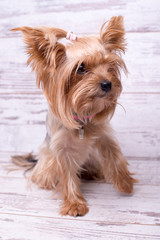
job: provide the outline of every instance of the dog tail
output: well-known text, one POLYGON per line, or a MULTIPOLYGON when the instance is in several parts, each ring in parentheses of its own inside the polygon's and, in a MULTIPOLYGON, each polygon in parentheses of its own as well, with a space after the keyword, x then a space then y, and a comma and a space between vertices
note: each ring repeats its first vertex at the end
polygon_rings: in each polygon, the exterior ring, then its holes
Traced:
POLYGON ((36 164, 38 160, 35 155, 34 155, 31 153, 24 155, 19 156, 21 155, 18 155, 12 156, 11 161, 12 159, 12 163, 13 163, 19 167, 25 170, 25 172, 26 172, 32 169, 36 164))

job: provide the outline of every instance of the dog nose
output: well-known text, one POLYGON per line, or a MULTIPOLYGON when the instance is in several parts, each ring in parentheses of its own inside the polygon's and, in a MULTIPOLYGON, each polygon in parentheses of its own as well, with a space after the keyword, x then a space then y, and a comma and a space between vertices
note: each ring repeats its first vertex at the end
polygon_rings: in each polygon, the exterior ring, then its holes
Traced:
POLYGON ((103 80, 100 84, 102 91, 107 92, 109 92, 110 91, 112 87, 112 83, 109 81, 104 80, 104 82, 103 80))

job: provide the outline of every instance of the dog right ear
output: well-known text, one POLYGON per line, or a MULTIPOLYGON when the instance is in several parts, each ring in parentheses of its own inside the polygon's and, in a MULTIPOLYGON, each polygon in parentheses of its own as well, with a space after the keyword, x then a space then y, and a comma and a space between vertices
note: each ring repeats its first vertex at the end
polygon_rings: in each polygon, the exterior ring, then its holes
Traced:
POLYGON ((47 76, 43 77, 43 74, 47 75, 47 71, 51 73, 52 72, 53 73, 56 68, 65 57, 65 46, 57 41, 60 40, 58 39, 65 38, 67 34, 67 32, 61 29, 56 28, 38 27, 40 28, 22 27, 18 27, 20 28, 15 28, 11 30, 14 31, 20 31, 23 33, 24 41, 26 44, 27 53, 29 56, 27 63, 31 65, 32 69, 36 71, 37 73, 37 83, 39 88, 41 84, 43 89, 49 76, 47 76))
POLYGON ((100 32, 100 38, 104 45, 107 50, 112 51, 112 50, 122 52, 124 53, 126 48, 126 44, 124 36, 125 36, 125 31, 123 21, 123 17, 121 16, 114 16, 116 17, 112 17, 109 22, 105 22, 102 26, 100 32))

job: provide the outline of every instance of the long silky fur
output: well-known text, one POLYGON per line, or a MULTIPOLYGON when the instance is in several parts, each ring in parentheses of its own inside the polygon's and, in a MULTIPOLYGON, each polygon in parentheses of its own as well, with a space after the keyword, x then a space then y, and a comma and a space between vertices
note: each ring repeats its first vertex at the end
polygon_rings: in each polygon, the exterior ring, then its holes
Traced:
POLYGON ((132 176, 127 167, 127 163, 115 138, 109 122, 115 111, 117 104, 117 100, 122 90, 122 85, 120 77, 121 70, 128 71, 122 58, 121 54, 125 52, 126 44, 124 36, 125 32, 123 24, 123 17, 118 17, 112 17, 111 20, 103 25, 100 31, 100 36, 78 37, 74 43, 65 45, 58 41, 66 37, 67 32, 61 29, 55 28, 40 27, 36 28, 24 27, 14 29, 14 31, 22 31, 28 56, 28 62, 37 75, 37 86, 41 87, 47 99, 49 106, 47 118, 47 136, 39 151, 38 160, 31 154, 23 156, 15 156, 11 159, 15 164, 27 170, 32 170, 29 179, 42 188, 54 190, 61 193, 64 201, 61 207, 61 214, 64 215, 68 214, 72 216, 85 215, 88 211, 88 207, 80 189, 80 176, 85 176, 88 172, 90 177, 112 182, 119 191, 127 193, 132 193, 133 189, 133 185, 136 181, 132 176), (112 89, 104 95, 99 83, 105 80, 112 82, 112 89), (85 66, 85 70, 83 74, 78 74, 78 68, 82 62, 85 66), (83 127, 84 133, 84 140, 80 139, 79 134, 83 127), (75 114, 80 120, 76 121, 73 116, 75 114), (86 116, 91 116, 87 120, 86 116))
POLYGON ((31 153, 24 155, 18 155, 12 156, 12 158, 11 159, 14 164, 23 169, 26 171, 28 171, 34 168, 38 160, 35 155, 34 155, 31 153))

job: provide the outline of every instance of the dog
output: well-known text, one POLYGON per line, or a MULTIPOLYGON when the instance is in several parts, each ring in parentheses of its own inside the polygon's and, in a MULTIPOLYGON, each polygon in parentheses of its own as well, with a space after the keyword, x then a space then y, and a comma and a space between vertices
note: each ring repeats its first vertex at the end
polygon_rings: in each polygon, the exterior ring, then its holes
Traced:
POLYGON ((120 78, 121 70, 128 71, 121 55, 125 52, 126 46, 124 25, 122 16, 115 16, 102 25, 99 36, 90 36, 78 37, 70 31, 68 33, 64 30, 58 28, 40 27, 33 28, 29 27, 22 27, 11 29, 14 31, 22 31, 28 55, 28 63, 36 73, 36 79, 38 87, 41 87, 48 102, 48 112, 46 122, 47 133, 44 142, 40 148, 37 160, 34 155, 30 154, 23 156, 13 156, 12 161, 21 167, 32 170, 29 179, 40 187, 46 189, 52 189, 56 192, 60 192, 63 199, 60 211, 61 215, 80 216, 85 215, 89 209, 80 189, 81 178, 85 178, 101 180, 113 183, 115 188, 119 191, 129 194, 133 192, 133 184, 137 182, 127 168, 127 163, 115 138, 110 124, 110 120, 114 113, 118 103, 117 100, 122 91, 122 84, 120 78))

